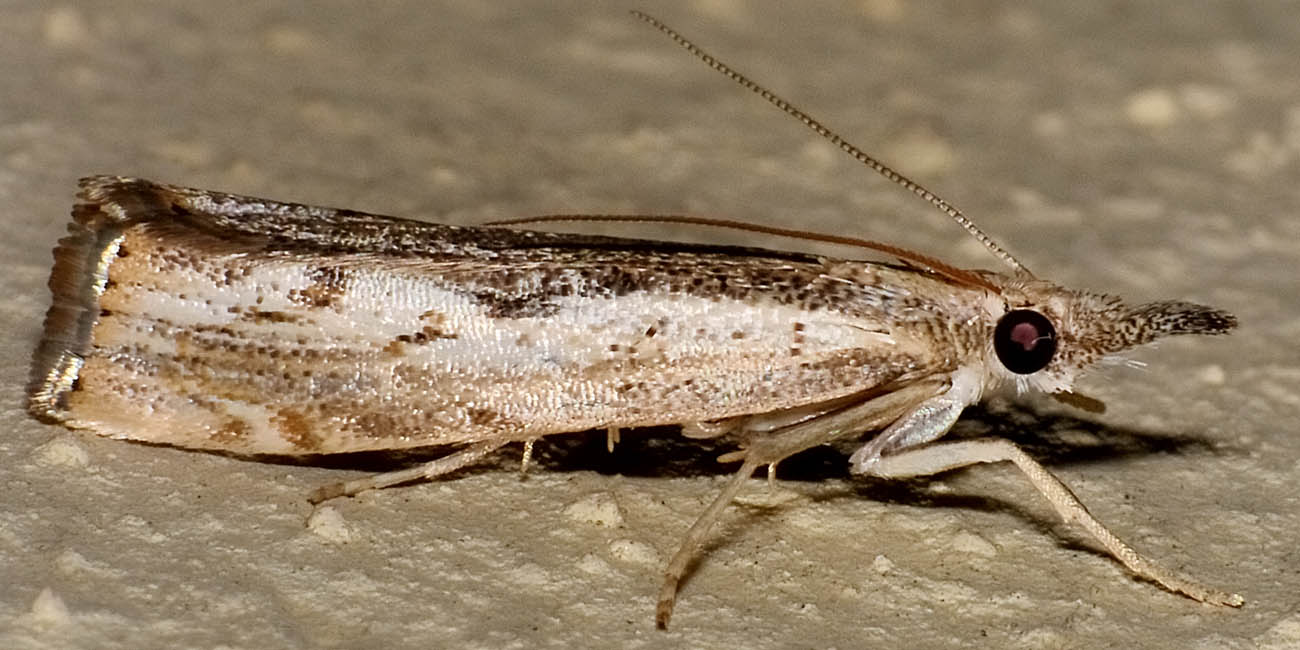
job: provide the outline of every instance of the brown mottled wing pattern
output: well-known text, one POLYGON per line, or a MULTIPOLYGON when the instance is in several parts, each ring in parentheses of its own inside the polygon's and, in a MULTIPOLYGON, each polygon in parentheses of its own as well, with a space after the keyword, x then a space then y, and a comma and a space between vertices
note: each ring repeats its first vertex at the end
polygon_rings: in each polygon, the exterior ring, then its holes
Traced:
POLYGON ((975 335, 936 330, 932 314, 954 308, 929 303, 936 277, 897 267, 762 250, 442 225, 174 187, 136 179, 97 176, 83 181, 69 236, 58 244, 50 283, 53 298, 29 386, 29 409, 40 418, 114 437, 246 453, 303 454, 454 444, 493 439, 517 440, 606 426, 631 427, 700 421, 781 410, 888 387, 951 369, 952 359, 935 357, 932 336, 954 337, 959 348, 975 335), (915 322, 883 317, 884 312, 919 314, 915 322))

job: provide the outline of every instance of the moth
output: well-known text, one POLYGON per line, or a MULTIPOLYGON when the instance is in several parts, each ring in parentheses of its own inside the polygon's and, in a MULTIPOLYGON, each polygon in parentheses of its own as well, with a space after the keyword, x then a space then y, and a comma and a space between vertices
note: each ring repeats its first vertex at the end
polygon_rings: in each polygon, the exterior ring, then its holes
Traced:
MULTIPOLYGON (((323 488, 312 501, 438 476, 474 463, 504 446, 573 431, 622 429, 677 424, 692 438, 728 437, 738 448, 719 460, 741 463, 733 478, 692 526, 665 571, 655 621, 666 628, 682 577, 721 513, 756 471, 809 448, 876 432, 849 459, 851 474, 887 478, 929 475, 979 463, 1013 462, 1066 520, 1078 523, 1134 574, 1198 601, 1239 607, 1242 597, 1201 585, 1146 559, 1107 530, 1052 473, 1005 439, 940 442, 965 408, 1003 385, 1045 392, 1085 407, 1097 404, 1072 391, 1082 373, 1135 347, 1171 335, 1227 333, 1237 325, 1233 315, 1212 307, 1173 301, 1128 305, 1111 296, 1065 288, 1037 278, 947 202, 853 146, 809 116, 703 51, 664 24, 638 11, 635 15, 735 82, 757 93, 859 161, 947 213, 1010 268, 1005 272, 959 269, 922 254, 875 242, 689 217, 653 217, 659 221, 727 226, 856 245, 893 260, 878 262, 745 247, 674 243, 491 227, 460 227, 185 188, 132 178, 99 176, 82 179, 68 235, 57 244, 49 285, 53 295, 28 387, 29 412, 41 420, 114 438, 249 455, 303 455, 440 446, 448 452, 430 463, 323 488)), ((562 216, 517 220, 524 223, 601 217, 562 216)))

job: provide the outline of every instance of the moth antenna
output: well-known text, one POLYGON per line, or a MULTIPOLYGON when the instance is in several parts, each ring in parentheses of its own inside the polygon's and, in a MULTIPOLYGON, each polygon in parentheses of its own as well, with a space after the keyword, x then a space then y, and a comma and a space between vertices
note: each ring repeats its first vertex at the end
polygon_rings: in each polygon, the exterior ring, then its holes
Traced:
POLYGON ((930 256, 897 246, 880 242, 851 237, 775 227, 738 221, 685 215, 611 215, 589 214, 554 214, 489 221, 484 224, 490 226, 508 226, 564 222, 596 222, 680 224, 711 227, 855 247, 884 253, 906 262, 910 262, 953 281, 971 286, 977 286, 997 292, 998 288, 976 272, 957 268, 930 256))
POLYGON ((712 56, 670 27, 652 16, 638 10, 632 10, 631 14, 661 32, 714 70, 761 97, 787 114, 797 119, 816 133, 858 161, 892 182, 910 191, 946 214, 984 246, 987 250, 1021 274, 1033 277, 1032 273, 1013 256, 995 242, 958 209, 933 192, 866 153, 809 115, 766 88, 712 56))

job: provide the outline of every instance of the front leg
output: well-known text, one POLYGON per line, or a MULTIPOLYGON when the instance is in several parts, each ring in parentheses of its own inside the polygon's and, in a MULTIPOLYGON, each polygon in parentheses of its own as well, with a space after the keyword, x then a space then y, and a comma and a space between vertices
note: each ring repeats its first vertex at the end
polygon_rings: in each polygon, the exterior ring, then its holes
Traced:
POLYGON ((1110 531, 1092 515, 1072 491, 1044 467, 1011 442, 999 438, 933 444, 872 457, 863 465, 854 464, 854 472, 882 478, 900 478, 930 475, 978 463, 1012 462, 1020 469, 1033 485, 1051 504, 1067 523, 1076 522, 1102 544, 1111 555, 1140 577, 1153 581, 1172 591, 1183 594, 1195 600, 1212 604, 1239 607, 1245 602, 1242 596, 1213 589, 1148 560, 1110 531))
POLYGON ((900 417, 887 428, 855 452, 850 458, 851 472, 855 474, 871 474, 871 468, 886 454, 928 443, 945 435, 955 423, 964 409, 979 400, 983 381, 979 369, 967 367, 959 369, 949 376, 949 386, 941 393, 921 403, 900 417))

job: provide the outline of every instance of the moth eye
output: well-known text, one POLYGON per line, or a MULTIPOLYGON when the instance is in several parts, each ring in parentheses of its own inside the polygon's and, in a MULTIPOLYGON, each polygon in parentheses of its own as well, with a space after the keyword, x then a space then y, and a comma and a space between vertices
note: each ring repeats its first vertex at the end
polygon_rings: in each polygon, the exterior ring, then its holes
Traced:
POLYGON ((1007 313, 999 320, 993 335, 994 349, 1000 361, 1007 370, 1017 374, 1032 374, 1047 366, 1057 349, 1056 331, 1051 322, 1039 312, 1031 310, 1014 310, 1007 313))

